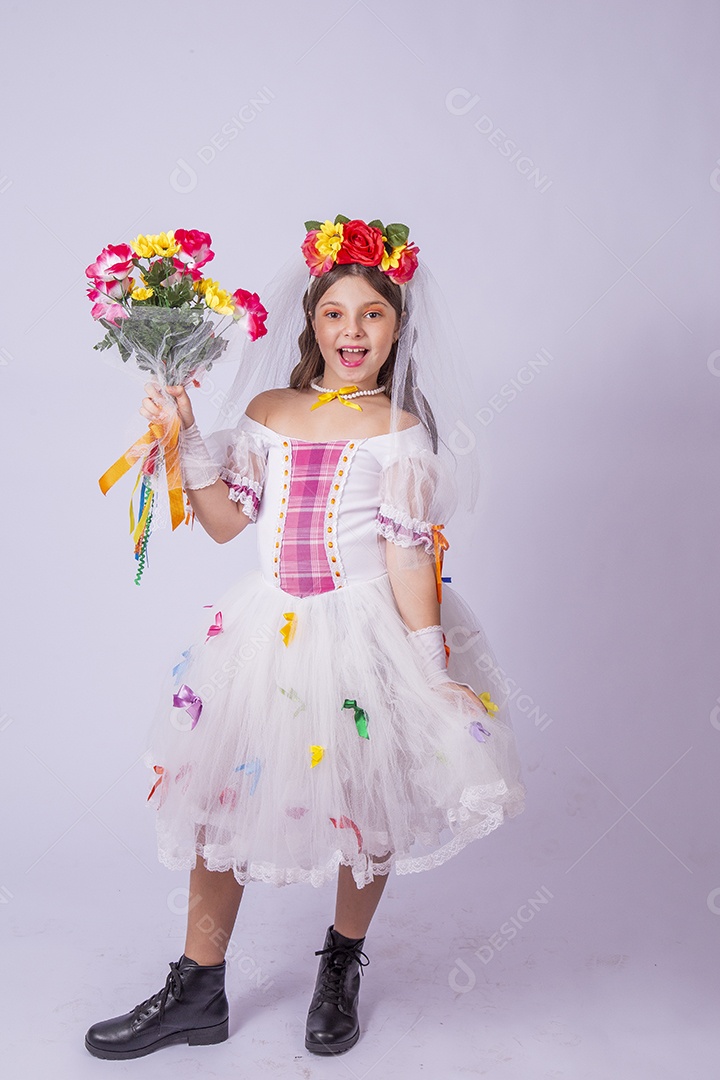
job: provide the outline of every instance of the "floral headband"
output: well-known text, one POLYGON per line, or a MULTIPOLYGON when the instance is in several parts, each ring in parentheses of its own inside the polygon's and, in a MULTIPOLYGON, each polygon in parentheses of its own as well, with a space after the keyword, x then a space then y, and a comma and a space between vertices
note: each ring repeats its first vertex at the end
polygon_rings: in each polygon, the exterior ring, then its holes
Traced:
POLYGON ((417 255, 419 250, 414 243, 408 243, 409 228, 405 224, 395 223, 384 226, 378 219, 368 223, 338 215, 333 222, 327 220, 323 223, 313 220, 305 222, 307 234, 301 248, 312 276, 318 276, 331 270, 335 264, 345 264, 356 263, 371 267, 376 266, 396 283, 402 285, 410 281, 418 265, 417 255))

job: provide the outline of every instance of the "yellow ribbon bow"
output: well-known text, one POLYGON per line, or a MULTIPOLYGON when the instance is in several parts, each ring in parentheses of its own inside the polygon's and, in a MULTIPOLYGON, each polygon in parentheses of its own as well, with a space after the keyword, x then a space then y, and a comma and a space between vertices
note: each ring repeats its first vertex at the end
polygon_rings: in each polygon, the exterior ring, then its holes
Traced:
POLYGON ((329 391, 321 394, 319 398, 311 407, 311 411, 320 406, 336 398, 344 405, 362 411, 361 406, 354 402, 346 400, 343 395, 359 390, 356 385, 349 385, 336 390, 329 391))
POLYGON ((435 557, 436 577, 436 589, 438 602, 442 603, 442 571, 444 551, 448 549, 450 545, 447 539, 440 530, 444 528, 444 524, 433 524, 432 531, 435 557))
POLYGON ((492 715, 498 711, 499 706, 491 700, 489 692, 484 692, 479 695, 479 698, 488 714, 492 715))
POLYGON ((279 632, 283 638, 285 645, 288 646, 294 637, 297 627, 295 612, 283 613, 283 617, 287 620, 286 624, 280 628, 279 632))
POLYGON ((324 755, 325 749, 324 747, 317 745, 310 745, 311 763, 311 768, 315 767, 322 759, 324 755))
MULTIPOLYGON (((168 430, 159 422, 150 422, 148 431, 125 451, 99 479, 99 486, 104 494, 145 454, 156 446, 163 447, 165 458, 172 530, 185 520, 185 515, 178 447, 180 424, 179 416, 175 415, 170 422, 168 430)), ((130 528, 136 542, 142 534, 150 504, 148 499, 139 522, 135 525, 131 495, 130 510, 130 528)), ((138 475, 133 494, 137 487, 142 475, 142 469, 138 475)))

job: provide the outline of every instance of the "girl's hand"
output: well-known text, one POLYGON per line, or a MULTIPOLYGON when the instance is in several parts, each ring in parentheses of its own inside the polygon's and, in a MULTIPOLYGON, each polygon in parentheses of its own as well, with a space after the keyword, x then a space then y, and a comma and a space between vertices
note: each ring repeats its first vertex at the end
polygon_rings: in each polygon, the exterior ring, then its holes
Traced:
POLYGON ((484 704, 476 694, 470 688, 455 682, 450 681, 440 684, 443 687, 451 687, 461 691, 470 698, 471 701, 477 706, 481 707, 487 715, 487 710, 484 704))
MULTIPOLYGON (((163 390, 158 383, 150 382, 144 385, 148 396, 144 398, 139 412, 150 421, 161 421, 168 418, 170 410, 167 403, 163 402, 163 390)), ((195 419, 190 399, 185 389, 182 385, 164 387, 168 395, 174 398, 183 429, 193 425, 195 419)))

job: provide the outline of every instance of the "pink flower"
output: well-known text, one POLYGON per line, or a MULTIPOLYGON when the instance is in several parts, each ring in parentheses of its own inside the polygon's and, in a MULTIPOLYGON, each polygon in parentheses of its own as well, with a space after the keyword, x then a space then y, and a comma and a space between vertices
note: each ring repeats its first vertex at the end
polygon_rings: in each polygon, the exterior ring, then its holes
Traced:
POLYGON ((400 284, 406 283, 411 279, 417 268, 418 262, 417 254, 419 250, 415 244, 409 243, 400 255, 398 267, 394 269, 389 269, 386 273, 395 283, 400 284))
POLYGON ((233 316, 235 320, 242 323, 252 342, 267 333, 265 323, 268 313, 261 302, 258 295, 239 288, 233 293, 232 298, 238 309, 233 316))
POLYGON ((110 245, 104 249, 97 258, 95 262, 86 268, 86 276, 95 282, 101 281, 105 282, 127 278, 132 270, 134 253, 128 244, 110 245))
POLYGON ((92 288, 114 300, 120 300, 129 294, 132 290, 134 283, 133 279, 129 276, 119 280, 109 280, 95 279, 91 284, 92 288))
POLYGON ((87 290, 87 294, 93 305, 91 312, 92 317, 97 320, 103 319, 117 327, 117 320, 127 318, 129 314, 123 306, 115 301, 108 293, 103 291, 99 288, 93 286, 87 290))
POLYGON ((318 276, 330 270, 334 264, 331 255, 323 256, 317 251, 316 240, 320 230, 311 230, 307 234, 301 246, 301 249, 312 276, 318 276))
POLYGON ((215 257, 210 246, 212 242, 209 234, 196 230, 187 230, 179 229, 174 232, 175 239, 182 249, 173 259, 173 263, 177 269, 192 277, 194 281, 200 280, 202 276, 198 269, 215 257))

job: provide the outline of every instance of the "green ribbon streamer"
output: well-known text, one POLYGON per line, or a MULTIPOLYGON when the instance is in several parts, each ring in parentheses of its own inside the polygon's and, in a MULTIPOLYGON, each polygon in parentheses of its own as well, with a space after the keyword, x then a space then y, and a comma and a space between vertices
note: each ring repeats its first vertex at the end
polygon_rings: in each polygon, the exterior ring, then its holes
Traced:
POLYGON ((354 711, 354 718, 358 734, 365 739, 369 739, 368 726, 368 720, 367 715, 364 710, 357 705, 357 701, 353 699, 346 699, 343 704, 342 708, 352 708, 354 711))

